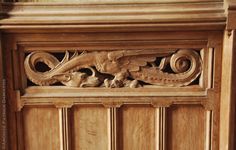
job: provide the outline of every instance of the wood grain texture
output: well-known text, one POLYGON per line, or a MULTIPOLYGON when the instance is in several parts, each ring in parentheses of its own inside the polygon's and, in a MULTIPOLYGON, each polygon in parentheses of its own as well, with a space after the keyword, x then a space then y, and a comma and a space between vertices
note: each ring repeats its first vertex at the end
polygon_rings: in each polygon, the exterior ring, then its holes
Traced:
MULTIPOLYGON (((0 85, 1 85, 0 88, 0 96, 2 99, 3 93, 3 89, 2 84, 3 86, 2 82, 3 84, 3 66, 2 61, 3 63, 2 56, 2 46, 0 41, 0 85)), ((3 105, 1 102, 0 107, 0 122, 2 122, 3 116, 3 105)), ((0 132, 0 134, 3 135, 3 130, 1 127, 0 132)), ((3 143, 3 139, 1 137, 0 142, 3 143)), ((1 41, 1 33, 0 35, 0 39, 1 41)))
POLYGON ((235 60, 236 56, 235 49, 235 39, 236 39, 235 35, 235 31, 233 31, 231 36, 229 36, 227 31, 226 30, 224 38, 223 59, 222 63, 224 67, 223 66, 222 71, 223 81, 221 87, 222 92, 221 97, 221 102, 220 107, 221 111, 220 116, 221 121, 220 122, 220 149, 226 149, 233 150, 234 142, 234 135, 232 134, 234 131, 235 121, 234 123, 235 109, 235 97, 236 99, 235 92, 235 82, 236 84, 235 77, 236 70, 235 65, 235 60))
POLYGON ((59 114, 57 109, 55 108, 24 108, 23 113, 23 122, 24 138, 25 150, 43 150, 41 149, 48 150, 59 150, 60 148, 59 126, 59 114))
POLYGON ((236 18, 235 20, 236 16, 236 2, 233 0, 228 0, 228 2, 226 4, 226 10, 228 14, 227 25, 227 29, 230 30, 235 30, 236 28, 236 18))
POLYGON ((0 20, 0 29, 39 29, 51 27, 55 30, 56 28, 65 29, 71 28, 79 30, 76 31, 102 31, 106 30, 121 31, 123 26, 126 31, 135 30, 143 31, 148 30, 164 30, 163 28, 170 30, 178 28, 182 30, 186 30, 185 26, 193 30, 195 26, 198 29, 206 29, 210 30, 215 29, 223 29, 225 25, 226 19, 224 12, 223 3, 217 0, 216 1, 200 0, 201 1, 191 0, 193 3, 186 2, 186 0, 174 0, 167 3, 160 3, 161 1, 154 2, 154 0, 150 3, 142 1, 138 5, 128 2, 123 1, 121 2, 110 1, 114 3, 107 4, 103 1, 97 4, 90 4, 86 5, 79 3, 13 3, 3 4, 3 19, 0 20))
POLYGON ((101 106, 75 106, 72 111, 71 113, 73 117, 72 118, 72 150, 96 150, 94 149, 108 150, 109 148, 109 139, 108 116, 108 109, 105 108, 101 106))
MULTIPOLYGON (((20 125, 20 119, 15 120, 15 102, 19 102, 28 109, 23 108, 24 131, 26 140, 26 148, 34 150, 38 140, 31 141, 31 131, 41 138, 41 134, 46 132, 39 130, 33 131, 32 126, 56 130, 54 136, 59 139, 59 127, 54 125, 61 123, 61 128, 66 128, 67 124, 57 120, 58 116, 54 115, 48 117, 48 115, 59 112, 49 109, 37 112, 35 107, 31 110, 27 105, 38 106, 66 104, 64 106, 79 105, 72 108, 72 149, 104 150, 108 149, 147 150, 158 149, 157 134, 161 133, 159 141, 162 145, 162 149, 201 150, 210 148, 211 140, 214 146, 219 142, 219 98, 221 82, 221 49, 222 31, 225 27, 226 15, 221 0, 169 0, 165 1, 143 0, 122 0, 118 1, 110 0, 99 1, 95 0, 80 0, 80 3, 56 3, 23 3, 3 4, 4 12, 7 18, 0 20, 0 27, 4 33, 4 38, 6 61, 8 87, 9 103, 9 128, 10 150, 17 150, 19 145, 17 139, 20 135, 17 129, 20 125), (89 51, 135 49, 139 48, 143 50, 159 48, 158 52, 165 48, 186 48, 199 49, 197 48, 214 48, 214 55, 216 62, 212 68, 204 65, 205 75, 202 81, 204 86, 211 89, 192 86, 184 89, 172 88, 163 88, 125 89, 121 90, 113 89, 90 89, 62 88, 54 87, 34 88, 25 89, 22 85, 21 98, 17 99, 14 90, 20 91, 21 82, 19 77, 20 71, 14 67, 18 62, 12 63, 12 51, 20 50, 27 53, 38 50, 42 51, 57 52, 66 50, 85 49, 89 51), (165 107, 170 106, 166 129, 165 127, 165 112, 159 111, 155 107, 165 107), (205 111, 200 105, 206 105, 207 112, 213 111, 215 117, 211 118, 211 114, 206 115, 205 111), (38 115, 45 122, 35 123, 38 115), (207 82, 206 78, 213 78, 213 83, 207 82), (210 121, 206 125, 206 121, 213 119, 213 130, 210 121), (157 121, 157 116, 163 119, 161 123, 157 121), (98 104, 113 108, 104 108, 97 105, 98 104), (106 4, 110 5, 94 5, 95 3, 106 4), (84 5, 83 3, 93 3, 93 5, 84 5), (85 104, 92 104, 97 106, 85 106, 85 104), (165 128, 167 132, 167 138, 165 139, 165 128), (144 32, 146 31, 162 31, 160 32, 144 32), (114 106, 121 107, 114 110, 114 106), (130 104, 139 104, 139 107, 130 104), (143 4, 131 4, 135 2, 143 4), (178 105, 172 107, 172 103, 178 105), (116 143, 116 137, 118 137, 118 143, 116 143), (210 131, 214 132, 211 137, 210 131), (166 148, 164 143, 169 144, 166 148)), ((45 138, 45 141, 38 142, 48 144, 49 149, 59 149, 59 144, 51 144, 55 138, 45 138)), ((61 130, 61 140, 66 134, 67 130, 61 130)), ((40 145, 39 149, 48 149, 40 145)), ((216 145, 212 150, 219 150, 216 145)), ((230 105, 226 101, 226 106, 230 105)))
POLYGON ((119 109, 118 116, 118 123, 117 128, 118 136, 118 148, 116 149, 129 150, 154 150, 155 148, 155 108, 148 106, 145 105, 141 106, 124 106, 119 109))
MULTIPOLYGON (((234 133, 234 135, 232 135, 232 139, 230 140, 232 140, 231 144, 233 144, 232 147, 232 149, 235 149, 236 147, 236 102, 234 101, 234 107, 233 112, 234 112, 232 116, 233 117, 232 122, 234 133)), ((234 66, 234 70, 233 68, 234 75, 233 82, 232 80, 233 87, 233 91, 236 91, 236 80, 235 76, 236 72, 236 66, 235 64, 234 66)), ((233 42, 234 46, 234 53, 233 58, 234 56, 234 63, 233 61, 234 65, 236 62, 236 40, 235 38, 233 42)), ((236 92, 233 93, 233 98, 232 100, 235 100, 236 98, 236 92)), ((234 30, 234 37, 236 37, 236 34, 234 30)))
POLYGON ((5 126, 6 118, 6 112, 5 108, 6 105, 4 101, 6 100, 3 96, 7 93, 3 92, 6 90, 4 86, 5 84, 3 78, 4 80, 3 60, 2 49, 1 36, 1 32, 0 35, 0 101, 1 99, 0 106, 0 125, 1 123, 0 131, 0 135, 3 135, 0 139, 1 147, 6 148, 6 136, 3 136, 6 135, 6 130, 5 126))
POLYGON ((177 105, 169 108, 167 112, 167 149, 170 150, 204 150, 205 144, 205 125, 206 121, 205 114, 205 109, 200 106, 189 105, 183 106, 179 105, 178 107, 177 105))
MULTIPOLYGON (((141 149, 155 149, 157 144, 155 139, 158 132, 155 131, 157 122, 155 119, 157 115, 155 108, 143 104, 151 104, 156 107, 170 106, 172 104, 192 104, 192 105, 215 102, 219 99, 215 97, 214 89, 208 90, 192 86, 188 88, 181 89, 177 88, 165 88, 161 87, 157 88, 124 89, 120 90, 114 89, 86 89, 51 87, 32 87, 24 90, 20 99, 25 106, 30 105, 39 106, 64 104, 70 106, 73 104, 78 105, 74 111, 75 115, 72 120, 72 133, 76 135, 72 135, 72 145, 74 149, 80 149, 80 146, 90 149, 96 149, 97 147, 101 149, 109 149, 111 145, 117 145, 113 140, 111 144, 110 134, 111 124, 108 125, 108 113, 106 108, 94 106, 87 107, 80 105, 89 104, 107 104, 106 107, 113 107, 116 103, 121 105, 132 104, 144 105, 141 108, 132 106, 126 109, 120 108, 125 113, 118 113, 117 133, 120 141, 123 141, 124 144, 117 143, 118 147, 129 149, 141 147, 141 149), (97 133, 95 137, 87 133, 91 130, 97 133), (89 144, 91 140, 94 144, 89 144), (130 141, 135 144, 129 144, 130 141), (142 131, 137 131, 139 129, 142 131)), ((132 50, 140 46, 138 44, 141 40, 144 50, 154 47, 161 51, 165 48, 174 48, 178 47, 191 48, 199 48, 206 47, 208 43, 212 47, 221 46, 216 39, 220 37, 221 32, 152 32, 110 33, 78 33, 74 34, 66 33, 46 33, 44 30, 44 33, 34 34, 6 34, 4 40, 8 41, 6 51, 11 52, 13 49, 28 53, 37 50, 57 52, 67 49, 83 49, 79 42, 88 42, 89 51, 97 50, 101 50, 101 44, 110 50, 121 49, 126 48, 132 44, 132 50), (149 45, 151 39, 153 43, 149 45)), ((214 87, 218 87, 220 83, 220 71, 221 65, 217 62, 215 73, 219 76, 213 76, 217 78, 214 82, 214 87)), ((219 123, 215 118, 214 127, 216 127, 214 139, 214 143, 218 143, 217 127, 219 123)), ((194 107, 180 112, 191 114, 199 111, 194 107)), ((9 81, 19 82, 20 78, 13 79, 10 69, 8 71, 9 81)), ((11 56, 9 53, 7 56, 8 68, 12 66, 11 56)), ((216 50, 216 57, 220 58, 220 48, 216 50)), ((12 136, 11 143, 18 142, 13 139, 18 136, 12 136)), ((195 135, 188 140, 191 142, 195 139, 195 135)), ((201 136, 201 142, 205 140, 205 136, 201 136)), ((187 124, 185 119, 182 124, 187 124)), ((202 114, 199 112, 200 120, 202 114)), ((205 146, 204 142, 200 147, 205 146)), ((11 102, 16 102, 13 98, 11 102)), ((13 126, 11 132, 14 133, 13 126)), ((18 144, 12 144, 13 147, 18 144)), ((112 140, 116 139, 115 135, 112 140)), ((163 139, 166 136, 162 135, 163 139)), ((14 125, 15 122, 10 123, 14 125)), ((165 141, 164 139, 159 142, 165 141)), ((205 68, 203 70, 209 70, 205 68)))

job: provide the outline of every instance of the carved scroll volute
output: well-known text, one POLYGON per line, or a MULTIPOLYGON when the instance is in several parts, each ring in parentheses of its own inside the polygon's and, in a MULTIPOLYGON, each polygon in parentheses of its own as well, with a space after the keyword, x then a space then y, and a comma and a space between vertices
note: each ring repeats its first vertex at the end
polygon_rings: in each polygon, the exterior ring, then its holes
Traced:
POLYGON ((181 82, 180 80, 182 80, 182 84, 185 85, 187 85, 194 81, 200 74, 202 70, 202 61, 198 53, 194 51, 186 50, 181 50, 174 54, 173 54, 170 60, 170 64, 171 68, 176 74, 177 79, 181 82), (182 74, 183 76, 184 77, 180 77, 179 74, 182 74))
POLYGON ((186 86, 193 82, 200 74, 202 70, 202 61, 200 56, 196 51, 184 49, 168 54, 162 54, 157 51, 126 50, 118 51, 104 51, 82 52, 79 56, 77 52, 70 58, 67 51, 64 58, 60 63, 57 58, 51 54, 44 52, 33 52, 26 57, 24 65, 27 78, 37 85, 51 85, 57 82, 60 82, 66 86, 83 87, 97 87, 102 86, 115 88, 116 87, 128 87, 135 88, 143 86, 138 82, 140 81, 146 84, 165 86, 186 86), (39 62, 44 62, 51 70, 44 72, 40 72, 36 70, 35 65, 39 62), (89 69, 93 75, 89 75, 85 72, 81 72, 80 70, 85 68, 89 69), (169 65, 172 71, 170 72, 166 72, 166 67, 169 65), (161 58, 161 62, 157 63, 157 58, 161 58))

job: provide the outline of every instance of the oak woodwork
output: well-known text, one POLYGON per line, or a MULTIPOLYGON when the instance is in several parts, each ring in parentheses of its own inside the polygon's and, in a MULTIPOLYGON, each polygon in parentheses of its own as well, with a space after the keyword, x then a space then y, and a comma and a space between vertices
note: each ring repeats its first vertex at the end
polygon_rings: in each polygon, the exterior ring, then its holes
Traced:
POLYGON ((233 64, 234 62, 235 64, 235 51, 234 53, 235 45, 234 43, 235 39, 235 31, 233 31, 233 33, 229 36, 226 32, 224 38, 225 45, 224 43, 223 56, 223 65, 225 66, 223 69, 222 76, 224 76, 224 81, 222 85, 222 92, 223 92, 221 96, 222 99, 221 104, 221 111, 222 109, 221 118, 221 136, 222 139, 220 141, 222 142, 221 147, 222 145, 221 149, 233 149, 233 144, 231 144, 235 142, 233 140, 234 135, 232 134, 234 131, 234 123, 235 125, 233 114, 235 114, 235 86, 235 82, 233 74, 235 73, 235 68, 233 64), (226 56, 228 56, 227 58, 226 60, 226 56))
POLYGON ((104 1, 99 1, 77 1, 73 3, 64 2, 60 3, 5 3, 2 5, 3 9, 4 18, 0 20, 1 24, 0 29, 9 30, 20 32, 24 31, 24 32, 36 30, 43 32, 54 32, 57 30, 67 32, 75 32, 74 28, 79 32, 98 32, 96 31, 104 32, 139 31, 163 31, 192 30, 223 30, 225 25, 226 18, 224 12, 223 2, 220 0, 213 1, 199 0, 191 0, 190 2, 186 2, 187 0, 182 1, 170 0, 164 2, 160 0, 156 1, 136 0, 132 2, 132 0, 128 1, 116 1, 112 0, 104 1), (47 28, 52 30, 44 30, 47 28), (68 30, 69 28, 74 30, 68 30))
POLYGON ((206 137, 206 123, 210 120, 206 120, 206 112, 203 107, 197 106, 184 106, 180 105, 178 106, 173 106, 169 108, 168 107, 167 116, 167 149, 170 150, 184 150, 193 149, 195 150, 204 149, 208 150, 211 149, 211 141, 208 141, 210 143, 204 143, 207 142, 206 138, 208 138, 209 138, 210 134, 206 137), (207 147, 204 146, 206 145, 207 147))
MULTIPOLYGON (((6 99, 6 93, 5 84, 6 84, 4 79, 4 75, 3 62, 2 45, 0 41, 0 94, 1 99, 0 110, 0 122, 2 127, 0 129, 0 134, 3 135, 7 135, 6 131, 6 102, 4 101, 6 101, 5 97, 6 99), (4 115, 5 117, 3 117, 4 115)), ((6 147, 6 141, 5 143, 6 137, 2 136, 0 139, 1 147, 6 147)), ((1 33, 0 35, 0 39, 1 41, 1 33)))
POLYGON ((110 130, 108 121, 110 120, 109 115, 109 109, 99 106, 75 106, 72 111, 73 115, 71 116, 72 122, 72 149, 74 150, 89 149, 102 149, 106 150, 110 149, 109 139, 110 137, 110 130))
MULTIPOLYGON (((7 49, 11 50, 13 57, 8 53, 8 58, 9 64, 13 63, 14 72, 8 71, 8 73, 15 82, 9 82, 19 90, 14 91, 14 103, 17 108, 16 110, 20 112, 29 107, 37 107, 50 106, 57 109, 58 121, 58 136, 60 149, 74 149, 82 147, 94 147, 95 145, 106 149, 112 148, 113 149, 121 147, 128 149, 133 146, 136 150, 139 146, 144 147, 158 148, 163 150, 167 148, 166 131, 167 122, 165 118, 167 118, 164 107, 171 107, 175 104, 182 104, 188 106, 187 104, 203 106, 202 108, 216 113, 213 119, 217 122, 218 113, 216 112, 219 106, 217 102, 219 99, 216 94, 219 90, 220 76, 219 77, 220 68, 218 66, 221 59, 220 38, 220 32, 212 31, 209 37, 205 32, 194 32, 196 33, 184 32, 174 33, 170 32, 168 34, 160 32, 148 33, 141 33, 147 37, 135 37, 139 34, 129 33, 130 34, 121 33, 100 34, 84 33, 71 36, 70 32, 57 41, 51 42, 46 41, 58 37, 58 33, 52 34, 38 34, 36 37, 32 34, 18 34, 13 36, 12 34, 5 34, 5 39, 12 42, 7 49), (157 44, 154 47, 159 51, 165 52, 168 47, 175 50, 180 48, 187 49, 198 49, 198 56, 201 60, 202 68, 197 85, 190 85, 183 87, 166 87, 162 86, 156 87, 148 86, 144 88, 98 88, 94 87, 84 88, 61 86, 36 86, 34 85, 28 86, 24 69, 24 58, 30 54, 41 49, 43 54, 48 51, 52 53, 64 53, 66 49, 81 49, 79 42, 83 41, 86 46, 90 46, 87 53, 97 52, 102 52, 100 45, 91 45, 90 40, 96 41, 96 39, 105 41, 110 40, 108 43, 104 42, 103 43, 107 50, 106 52, 117 52, 116 48, 113 43, 123 44, 122 49, 126 49, 130 44, 125 44, 126 39, 130 40, 135 38, 139 41, 133 41, 132 49, 135 50, 141 40, 154 39, 157 44), (141 117, 140 121, 147 119, 145 126, 151 130, 152 136, 141 130, 142 132, 137 131, 137 136, 141 138, 141 135, 150 139, 151 144, 144 142, 147 140, 133 138, 133 144, 127 143, 127 139, 133 130, 128 126, 132 125, 133 114, 137 114, 137 117, 141 117), (86 129, 90 131, 88 123, 90 116, 92 121, 96 121, 96 126, 91 126, 91 130, 95 132, 98 138, 87 135, 86 129), (75 41, 77 39, 79 44, 71 44, 71 41, 75 41), (162 43, 163 40, 173 44, 166 46, 166 42, 162 43), (152 118, 144 116, 146 111, 152 118), (97 144, 86 144, 91 140, 97 144), (163 34, 162 38, 154 36, 163 34), (84 142, 81 137, 89 139, 84 142), (175 36, 181 33, 183 36, 175 36), (137 143, 134 141, 144 141, 137 143), (169 37, 173 39, 168 41, 169 37), (19 58, 13 60, 10 58, 19 58), (98 37, 94 38, 95 34, 98 37)), ((218 124, 216 123, 213 130, 207 131, 201 131, 209 135, 218 132, 218 124)), ((216 133, 215 138, 211 138, 213 146, 217 148, 218 142, 216 133)), ((151 50, 148 42, 142 46, 145 52, 151 50)), ((134 128, 139 128, 138 124, 134 123, 134 128)), ((21 136, 24 136, 24 131, 21 136)))
POLYGON ((124 106, 120 108, 119 109, 117 113, 117 128, 118 148, 116 149, 131 150, 135 150, 135 149, 139 150, 148 149, 153 150, 157 149, 155 142, 155 137, 157 136, 155 130, 155 125, 156 127, 158 122, 156 119, 155 108, 148 106, 142 105, 144 106, 124 106))
POLYGON ((198 77, 202 71, 202 60, 197 52, 192 50, 181 49, 176 51, 174 54, 168 53, 168 50, 161 52, 157 50, 149 51, 136 50, 128 51, 112 51, 88 52, 84 51, 80 54, 76 51, 70 59, 68 50, 60 63, 57 58, 48 53, 42 52, 34 52, 29 54, 25 59, 24 66, 27 77, 34 83, 38 85, 50 85, 56 82, 60 82, 66 86, 79 87, 93 87, 102 86, 114 88, 119 87, 125 87, 136 88, 142 86, 139 82, 139 80, 152 85, 171 86, 186 86, 193 82, 198 77), (37 71, 36 66, 38 62, 44 62, 51 70, 43 72, 37 71), (171 70, 175 73, 169 73, 164 71, 167 67, 169 63, 171 70), (80 71, 80 70, 86 68, 91 71, 91 75, 80 71), (155 62, 157 57, 162 57, 158 66, 155 62), (103 74, 109 74, 115 77, 111 80, 103 74), (134 80, 129 80, 128 78, 132 78, 134 80))
POLYGON ((234 30, 236 27, 235 23, 236 21, 235 16, 236 18, 236 3, 234 1, 229 1, 228 4, 229 2, 228 6, 228 10, 227 8, 228 17, 227 28, 229 30, 234 30))
MULTIPOLYGON (((232 94, 231 100, 232 100, 234 104, 234 108, 233 106, 231 107, 232 111, 231 116, 231 123, 230 121, 232 130, 231 134, 234 130, 234 134, 233 134, 230 136, 231 140, 230 138, 231 142, 230 144, 232 147, 233 150, 236 146, 236 116, 235 118, 236 110, 236 101, 235 103, 236 94, 235 92, 232 92, 232 94)), ((233 75, 232 86, 232 91, 236 91, 235 90, 236 87, 233 85, 236 85, 236 81, 233 75)), ((233 63, 235 63, 236 53, 233 54, 233 63)), ((234 51, 235 53, 236 43, 234 40, 233 42, 234 51)), ((234 66, 233 71, 234 74, 236 71, 236 66, 234 66)), ((236 36, 234 32, 234 37, 236 36)))
POLYGON ((5 58, 3 62, 6 80, 8 135, 8 150, 39 150, 43 149, 70 150, 90 149, 113 150, 150 150, 187 150, 191 149, 202 150, 233 150, 234 107, 234 71, 233 67, 235 42, 235 4, 220 0, 126 0, 115 1, 111 0, 92 0, 58 1, 50 0, 46 3, 42 0, 38 0, 33 3, 20 1, 22 2, 1 3, 1 17, 0 22, 2 49, 5 58), (154 78, 146 80, 145 77, 154 77, 162 81, 155 82, 154 78))
POLYGON ((55 108, 24 108, 23 113, 23 122, 24 142, 24 148, 25 150, 29 150, 36 149, 34 150, 45 149, 51 150, 54 149, 60 149, 60 145, 59 124, 59 117, 58 110, 55 108), (38 140, 33 140, 33 139, 37 139, 38 140), (47 145, 47 147, 44 146, 47 145))

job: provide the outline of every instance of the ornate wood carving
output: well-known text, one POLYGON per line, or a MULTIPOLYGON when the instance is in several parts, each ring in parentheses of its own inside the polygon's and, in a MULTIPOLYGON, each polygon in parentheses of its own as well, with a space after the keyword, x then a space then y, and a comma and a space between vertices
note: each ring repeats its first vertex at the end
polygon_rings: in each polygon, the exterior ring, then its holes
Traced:
POLYGON ((45 52, 31 52, 25 59, 24 66, 27 77, 34 83, 42 86, 55 84, 53 83, 60 82, 66 86, 79 87, 97 87, 102 86, 114 88, 119 87, 129 87, 134 88, 142 86, 141 82, 147 84, 163 86, 186 86, 196 80, 202 70, 202 61, 200 56, 195 50, 180 49, 182 50, 177 50, 173 53, 163 53, 153 50, 148 51, 140 50, 130 50, 108 51, 99 51, 87 52, 85 51, 80 54, 76 51, 71 58, 69 53, 67 50, 61 63, 56 57, 49 53, 45 52), (38 62, 42 62, 47 65, 50 69, 49 71, 41 72, 37 70, 35 66, 38 62), (86 68, 91 70, 92 74, 90 75, 85 72, 81 72, 80 70, 86 68), (156 60, 160 57, 159 62, 156 60))

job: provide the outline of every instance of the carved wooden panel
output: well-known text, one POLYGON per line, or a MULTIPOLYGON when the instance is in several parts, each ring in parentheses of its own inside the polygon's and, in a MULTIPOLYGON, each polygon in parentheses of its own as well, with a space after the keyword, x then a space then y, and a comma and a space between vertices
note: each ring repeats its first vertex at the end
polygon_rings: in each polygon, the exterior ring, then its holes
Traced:
MULTIPOLYGON (((112 149, 132 149, 157 149, 161 150, 172 149, 176 145, 190 149, 189 143, 197 142, 196 148, 210 150, 210 148, 217 149, 218 143, 218 130, 219 94, 220 76, 221 48, 220 41, 216 35, 221 35, 217 32, 179 32, 175 33, 151 32, 135 33, 79 33, 73 34, 69 33, 61 34, 57 33, 49 34, 28 34, 6 35, 3 39, 13 40, 11 44, 4 45, 11 53, 7 55, 7 61, 14 71, 6 70, 13 82, 8 82, 16 90, 11 92, 13 114, 17 112, 15 125, 20 129, 29 128, 24 125, 32 119, 20 119, 27 115, 28 109, 43 109, 47 106, 52 107, 39 113, 45 116, 53 110, 57 119, 53 118, 57 134, 55 139, 59 142, 59 149, 65 150, 76 149, 112 149), (145 82, 145 76, 163 79, 157 82, 145 82), (135 88, 126 85, 134 81, 139 85, 135 88), (99 80, 99 84, 89 84, 86 82, 95 83, 99 80), (108 87, 104 82, 107 77, 108 87), (141 72, 144 76, 137 76, 141 72), (211 118, 211 111, 215 117, 211 118), (199 122, 199 124, 192 124, 192 122, 199 122), (182 134, 184 138, 179 138, 182 134), (214 119, 215 123, 210 122, 214 119), (175 144, 181 142, 183 144, 175 144)), ((21 138, 18 138, 16 146, 23 148, 38 144, 21 142, 21 138)), ((17 135, 30 136, 28 131, 17 130, 17 135)), ((51 126, 47 125, 45 130, 51 130, 51 126)), ((11 135, 11 142, 17 136, 11 135)), ((53 141, 42 141, 45 143, 53 141)))
MULTIPOLYGON (((233 145, 234 111, 234 67, 232 67, 234 60, 236 17, 236 7, 235 0, 77 0, 0 0, 8 3, 1 3, 0 24, 1 38, 0 57, 4 58, 0 63, 0 76, 6 86, 0 87, 1 90, 7 92, 0 95, 6 96, 6 105, 1 103, 7 110, 6 117, 0 115, 0 120, 7 119, 7 142, 8 150, 79 150, 83 149, 94 150, 217 150, 234 150, 233 145), (3 78, 1 72, 1 62, 3 62, 3 78)), ((0 139, 1 144, 4 139, 0 139)))
POLYGON ((50 150, 56 149, 58 150, 60 149, 59 122, 59 118, 58 111, 56 108, 44 107, 28 107, 23 109, 22 113, 23 127, 22 132, 23 130, 23 138, 22 142, 24 142, 24 144, 25 150, 43 150, 41 149, 50 150))
POLYGON ((167 111, 167 140, 166 138, 167 144, 167 149, 170 150, 190 150, 188 149, 196 150, 200 150, 206 149, 204 150, 209 150, 211 146, 210 145, 211 141, 209 141, 211 137, 210 138, 211 134, 209 130, 211 125, 211 120, 207 120, 207 114, 206 110, 202 107, 201 106, 187 105, 174 105, 176 106, 171 106, 167 111))
POLYGON ((94 149, 109 150, 110 148, 110 140, 109 142, 110 137, 110 133, 108 109, 105 108, 101 106, 93 105, 95 106, 74 106, 71 112, 71 125, 72 150, 90 150, 94 149))
POLYGON ((119 109, 117 115, 117 136, 118 144, 117 142, 118 149, 127 150, 142 150, 146 149, 150 150, 154 150, 157 148, 156 143, 156 128, 155 128, 157 124, 156 122, 158 122, 157 117, 155 112, 155 108, 146 105, 142 105, 140 106, 124 106, 120 108, 119 109))
POLYGON ((189 49, 172 50, 168 50, 160 51, 156 50, 148 51, 138 50, 102 51, 88 52, 84 51, 80 54, 76 51, 70 59, 69 52, 66 52, 64 57, 61 62, 57 58, 50 54, 45 52, 32 52, 25 58, 24 65, 27 77, 34 83, 38 85, 50 85, 54 83, 59 82, 67 86, 78 87, 93 87, 102 86, 115 88, 116 87, 128 87, 135 88, 144 85, 139 82, 140 81, 147 84, 165 86, 186 86, 194 82, 201 73, 203 68, 201 56, 197 51, 189 49), (37 71, 36 65, 41 62, 48 66, 49 70, 43 72, 37 71), (92 72, 91 75, 80 71, 82 69, 86 69, 87 68, 92 72), (108 75, 115 77, 110 80, 108 75))

